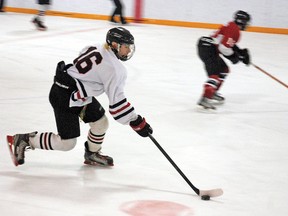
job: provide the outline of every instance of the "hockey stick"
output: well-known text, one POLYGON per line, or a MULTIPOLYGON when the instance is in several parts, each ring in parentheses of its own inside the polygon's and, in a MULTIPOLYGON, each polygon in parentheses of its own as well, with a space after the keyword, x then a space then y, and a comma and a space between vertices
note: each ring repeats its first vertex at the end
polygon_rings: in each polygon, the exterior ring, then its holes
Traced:
POLYGON ((278 79, 267 72, 256 65, 252 63, 252 64, 255 68, 259 70, 268 76, 273 79, 287 88, 288 88, 288 85, 278 79))
POLYGON ((215 197, 220 196, 223 194, 223 190, 219 188, 218 189, 204 190, 200 190, 192 184, 188 178, 186 176, 180 169, 166 152, 160 145, 156 140, 150 133, 148 136, 168 160, 173 166, 177 171, 183 178, 186 182, 193 190, 197 195, 202 196, 204 195, 205 196, 215 197))

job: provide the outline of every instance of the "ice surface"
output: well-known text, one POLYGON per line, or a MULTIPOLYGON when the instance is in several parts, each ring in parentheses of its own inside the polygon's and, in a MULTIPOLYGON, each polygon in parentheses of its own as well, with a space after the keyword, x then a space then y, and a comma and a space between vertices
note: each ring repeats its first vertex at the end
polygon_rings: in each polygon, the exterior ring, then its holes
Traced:
MULTIPOLYGON (((81 122, 82 133, 75 148, 70 152, 27 151, 26 162, 23 166, 14 167, 10 158, 6 142, 6 135, 10 134, 37 131, 44 132, 48 131, 57 132, 53 112, 48 100, 48 95, 57 63, 62 60, 69 63, 76 57, 81 49, 87 45, 105 41, 106 31, 114 26, 105 21, 66 18, 60 17, 46 17, 48 31, 42 32, 35 30, 31 23, 32 15, 11 13, 1 14, 0 43, 0 142, 0 211, 2 216, 59 216, 99 216, 155 216, 284 216, 288 216, 288 93, 287 89, 252 66, 248 67, 242 64, 230 65, 231 72, 221 91, 226 98, 226 103, 218 108, 215 114, 202 113, 198 111, 196 104, 202 92, 202 86, 206 78, 202 63, 197 56, 196 45, 198 38, 203 35, 208 35, 212 30, 136 24, 131 24, 126 27, 134 34, 136 43, 136 52, 132 59, 124 63, 128 70, 128 78, 126 86, 126 95, 138 113, 145 117, 154 129, 153 135, 195 186, 201 189, 223 188, 224 192, 223 196, 203 202, 176 171, 149 138, 141 138, 128 126, 120 125, 107 114, 111 124, 103 145, 103 152, 113 157, 116 165, 112 168, 89 167, 83 164, 83 145, 89 128, 81 122)), ((284 82, 288 84, 288 35, 278 35, 243 32, 239 47, 249 47, 254 63, 284 82)), ((108 111, 108 101, 105 95, 97 98, 108 111)))

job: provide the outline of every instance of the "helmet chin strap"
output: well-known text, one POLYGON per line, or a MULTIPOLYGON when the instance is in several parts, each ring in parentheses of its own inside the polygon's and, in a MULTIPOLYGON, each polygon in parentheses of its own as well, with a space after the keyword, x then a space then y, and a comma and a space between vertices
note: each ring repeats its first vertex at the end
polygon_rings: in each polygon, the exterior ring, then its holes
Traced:
POLYGON ((239 26, 242 31, 246 30, 247 26, 247 24, 239 24, 239 26))
POLYGON ((119 58, 117 59, 123 60, 121 56, 119 55, 121 44, 118 43, 117 45, 117 49, 114 49, 117 51, 116 56, 119 58))
POLYGON ((120 44, 117 44, 117 48, 118 49, 114 48, 115 47, 111 45, 110 47, 111 49, 114 53, 118 59, 120 58, 118 54, 120 49, 120 44))
POLYGON ((117 46, 117 53, 119 53, 121 45, 121 44, 118 43, 117 46))
POLYGON ((122 45, 122 44, 117 43, 117 48, 113 47, 115 46, 110 46, 112 50, 116 56, 116 57, 122 61, 126 61, 129 60, 133 55, 135 50, 134 46, 133 48, 130 52, 129 54, 124 56, 124 55, 121 56, 119 55, 120 49, 122 45))

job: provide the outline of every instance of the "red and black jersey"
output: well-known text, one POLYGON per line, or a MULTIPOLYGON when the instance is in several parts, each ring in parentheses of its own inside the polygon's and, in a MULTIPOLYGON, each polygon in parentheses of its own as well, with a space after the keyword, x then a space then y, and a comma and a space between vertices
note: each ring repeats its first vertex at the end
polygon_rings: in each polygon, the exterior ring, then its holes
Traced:
POLYGON ((229 22, 227 25, 223 26, 222 26, 210 37, 213 37, 218 45, 219 52, 227 56, 231 55, 233 52, 232 47, 239 41, 240 37, 240 30, 238 26, 235 22, 229 22))

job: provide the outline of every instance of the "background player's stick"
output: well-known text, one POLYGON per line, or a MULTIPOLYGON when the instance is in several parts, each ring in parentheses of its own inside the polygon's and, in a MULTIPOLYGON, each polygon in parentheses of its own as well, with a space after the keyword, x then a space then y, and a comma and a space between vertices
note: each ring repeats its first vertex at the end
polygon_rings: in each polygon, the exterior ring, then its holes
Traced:
POLYGON ((252 63, 251 63, 255 68, 259 70, 265 74, 279 83, 285 87, 288 88, 288 85, 278 79, 267 72, 261 68, 256 65, 252 63))
POLYGON ((219 188, 219 189, 204 190, 200 190, 191 183, 190 181, 180 169, 171 158, 165 151, 151 134, 149 134, 149 137, 158 148, 168 160, 178 172, 188 184, 193 190, 196 194, 202 197, 203 196, 215 197, 220 196, 223 194, 223 190, 219 188))

